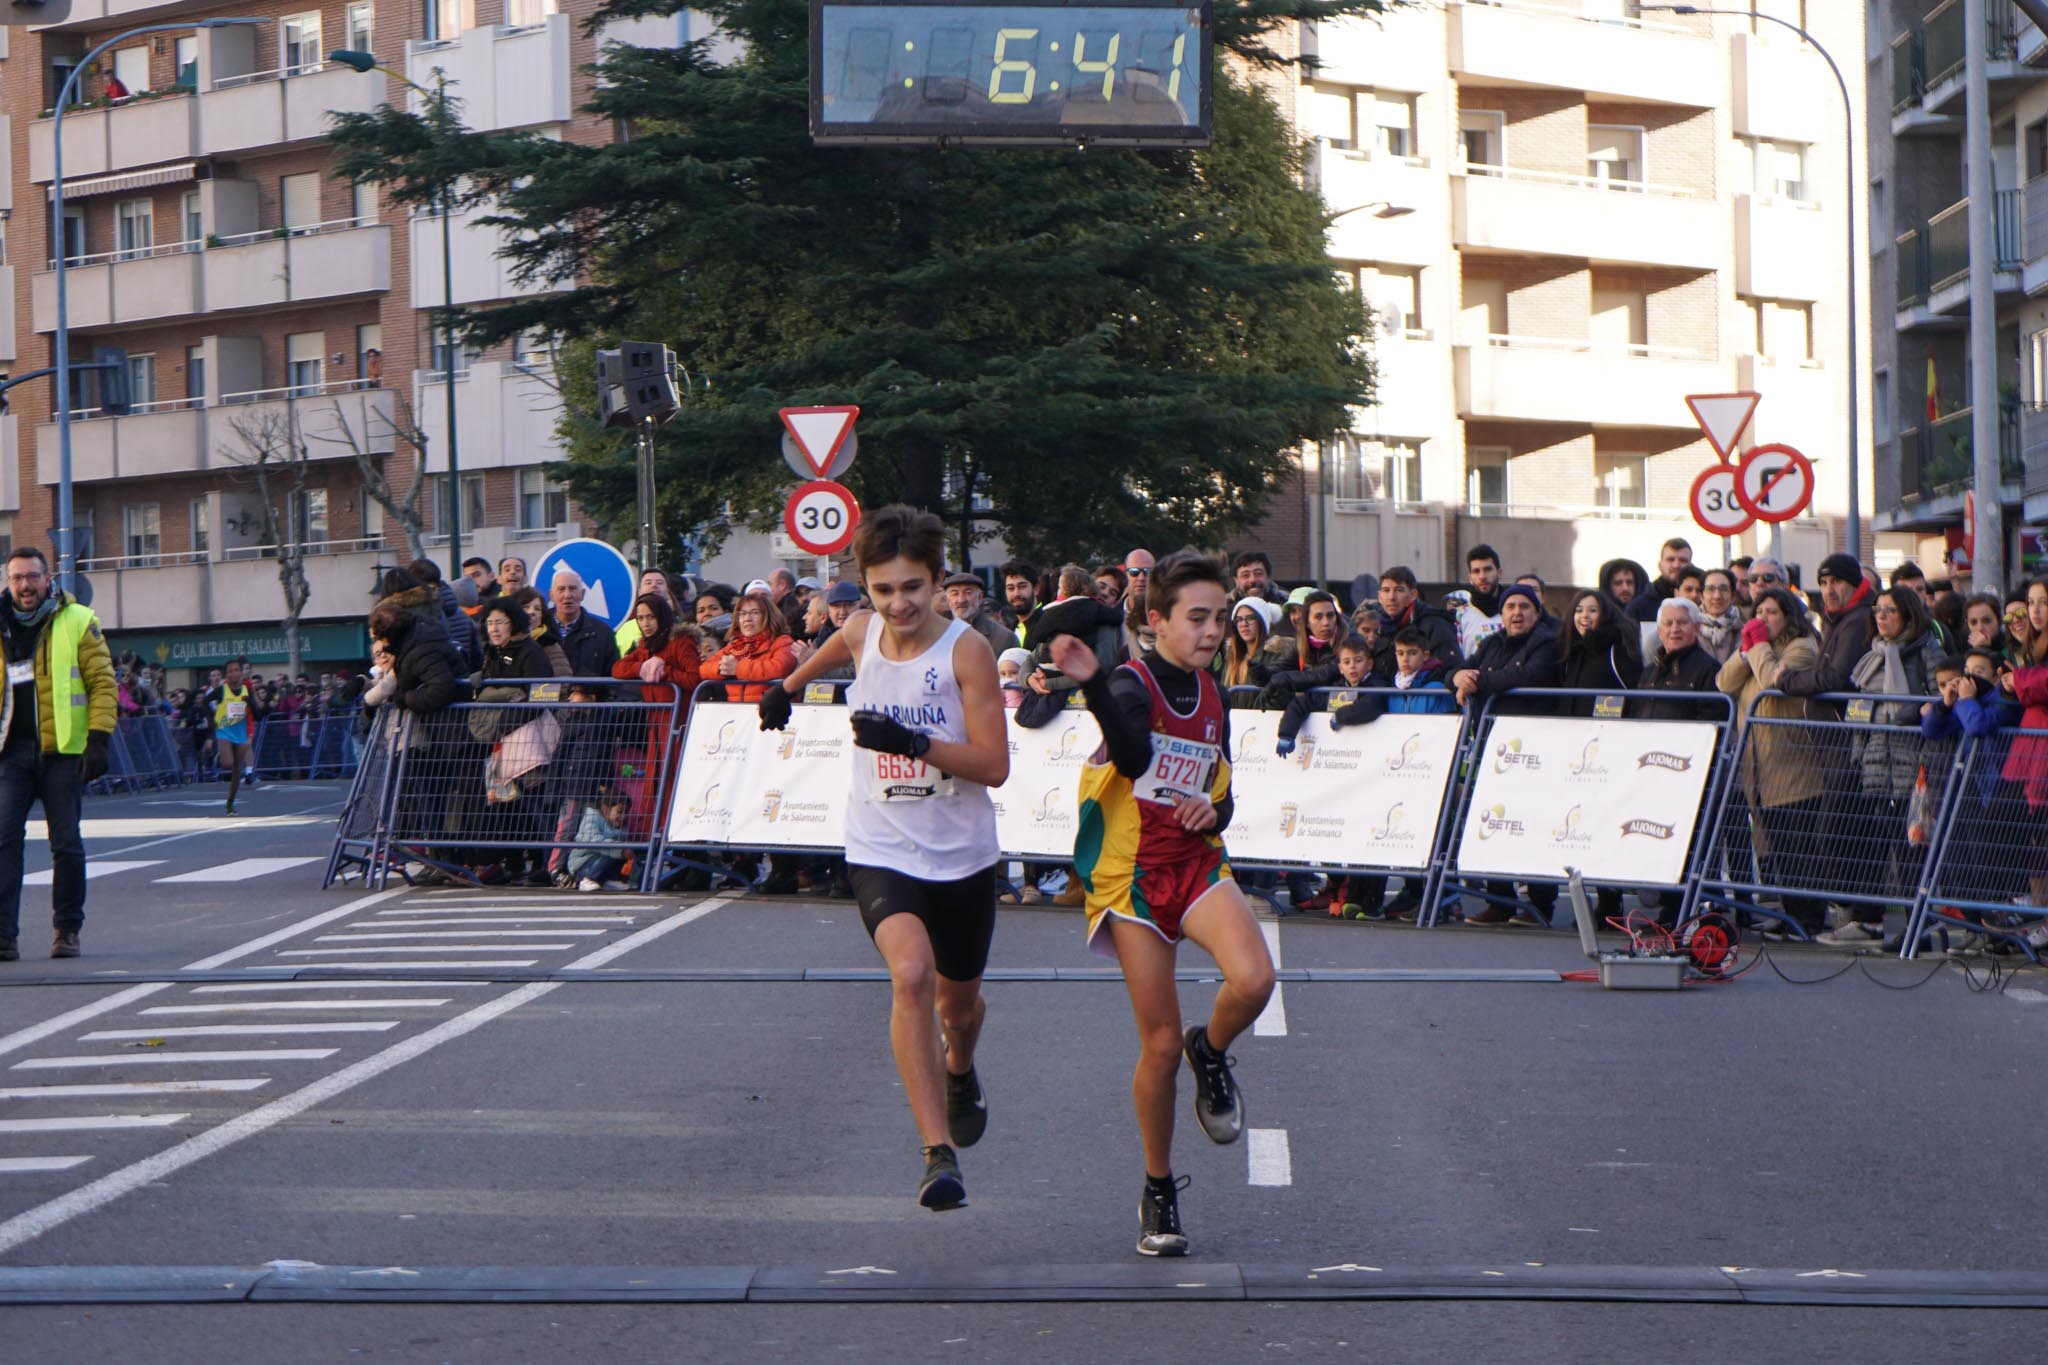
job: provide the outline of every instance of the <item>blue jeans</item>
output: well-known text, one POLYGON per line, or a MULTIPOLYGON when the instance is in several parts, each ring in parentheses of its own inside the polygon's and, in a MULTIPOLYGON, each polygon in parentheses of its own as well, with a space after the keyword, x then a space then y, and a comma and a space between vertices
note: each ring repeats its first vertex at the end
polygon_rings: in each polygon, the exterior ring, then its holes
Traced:
POLYGON ((82 759, 76 755, 42 754, 39 762, 32 756, 0 755, 0 938, 18 939, 23 872, 25 823, 32 805, 40 799, 44 811, 53 866, 53 926, 58 933, 77 933, 83 925, 86 884, 86 855, 81 833, 82 759))

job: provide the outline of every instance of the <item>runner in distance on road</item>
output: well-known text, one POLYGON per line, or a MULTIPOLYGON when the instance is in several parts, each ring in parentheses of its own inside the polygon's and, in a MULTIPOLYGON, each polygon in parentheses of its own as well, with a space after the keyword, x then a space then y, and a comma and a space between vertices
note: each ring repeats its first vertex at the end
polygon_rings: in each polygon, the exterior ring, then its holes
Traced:
POLYGON ((932 1210, 959 1207, 966 1198, 955 1149, 973 1146, 986 1128, 987 1110, 973 1058, 986 1011, 980 988, 993 933, 998 839, 989 788, 1002 785, 1009 773, 1007 725, 993 651, 967 623, 938 616, 931 608, 943 570, 944 526, 935 515, 894 505, 863 517, 852 546, 873 610, 856 612, 816 653, 763 696, 758 708, 763 729, 784 729, 792 714, 791 696, 814 678, 855 663, 847 698, 854 741, 851 799, 846 818, 846 859, 863 921, 887 966, 893 988, 889 1035, 926 1158, 919 1202, 932 1210))
POLYGON ((1186 1256, 1171 1156, 1176 1077, 1183 1054, 1195 1076, 1194 1113, 1207 1136, 1219 1145, 1235 1142, 1243 1132, 1243 1103, 1226 1049, 1261 1014, 1274 987, 1274 969, 1262 935, 1225 858, 1221 834, 1232 812, 1228 711, 1208 667, 1229 625, 1228 582, 1218 560, 1184 550, 1156 565, 1145 598, 1156 648, 1106 674, 1085 642, 1066 634, 1051 641, 1053 663, 1080 684, 1105 738, 1082 775, 1074 866, 1085 885, 1089 946, 1120 961, 1136 1019, 1140 1049, 1132 1086, 1146 1171, 1137 1251, 1148 1256, 1186 1256), (1211 954, 1225 977, 1207 1024, 1183 1029, 1174 971, 1180 939, 1188 937, 1211 954))

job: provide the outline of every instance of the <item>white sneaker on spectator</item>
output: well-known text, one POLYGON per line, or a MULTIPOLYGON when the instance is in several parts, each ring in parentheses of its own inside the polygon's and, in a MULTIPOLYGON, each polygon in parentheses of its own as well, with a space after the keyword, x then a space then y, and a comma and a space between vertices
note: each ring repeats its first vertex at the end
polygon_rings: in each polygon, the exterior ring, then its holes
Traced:
POLYGON ((1881 925, 1872 925, 1851 921, 1838 928, 1818 935, 1815 942, 1832 947, 1857 949, 1882 946, 1885 937, 1881 925))
POLYGON ((602 884, 594 878, 584 877, 578 880, 577 887, 578 891, 589 893, 599 892, 603 889, 602 884))
POLYGON ((1986 942, 1985 936, 1973 931, 1950 929, 1948 933, 1948 942, 1947 953, 1952 956, 1972 955, 1982 952, 1986 942))

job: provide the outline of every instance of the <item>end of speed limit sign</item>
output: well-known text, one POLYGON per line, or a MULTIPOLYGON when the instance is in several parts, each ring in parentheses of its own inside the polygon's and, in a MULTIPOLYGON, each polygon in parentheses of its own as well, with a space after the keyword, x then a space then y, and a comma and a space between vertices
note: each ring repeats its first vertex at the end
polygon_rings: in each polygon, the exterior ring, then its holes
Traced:
POLYGON ((859 509, 853 494, 840 483, 820 480, 800 484, 791 494, 785 507, 784 524, 789 537, 805 552, 815 555, 837 554, 850 543, 859 519, 859 509))
POLYGON ((1695 521, 1708 533, 1720 536, 1735 536, 1747 531, 1754 523, 1754 517, 1741 503, 1737 494, 1736 467, 1716 462, 1703 471, 1694 481, 1689 496, 1689 504, 1695 521))

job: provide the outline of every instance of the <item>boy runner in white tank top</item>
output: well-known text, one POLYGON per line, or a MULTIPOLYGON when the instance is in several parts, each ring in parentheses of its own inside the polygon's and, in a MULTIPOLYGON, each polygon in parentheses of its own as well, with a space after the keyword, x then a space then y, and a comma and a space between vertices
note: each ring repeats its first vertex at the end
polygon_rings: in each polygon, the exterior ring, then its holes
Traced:
POLYGON ((846 820, 846 859, 864 923, 888 966, 892 987, 890 1039, 926 1157, 919 1202, 932 1209, 959 1207, 966 1198, 954 1148, 974 1145, 986 1127, 986 1107, 972 1060, 986 1009, 979 990, 993 929, 998 842, 990 790, 1009 776, 1007 723, 993 651, 977 632, 931 611, 943 565, 944 526, 935 515, 896 505, 863 517, 852 548, 874 610, 856 612, 814 655, 766 693, 758 706, 763 729, 784 729, 791 714, 791 696, 812 679, 855 663, 855 679, 848 692, 855 743, 852 798, 846 820))

